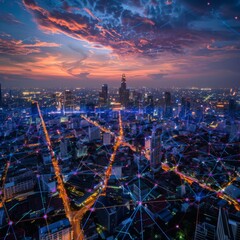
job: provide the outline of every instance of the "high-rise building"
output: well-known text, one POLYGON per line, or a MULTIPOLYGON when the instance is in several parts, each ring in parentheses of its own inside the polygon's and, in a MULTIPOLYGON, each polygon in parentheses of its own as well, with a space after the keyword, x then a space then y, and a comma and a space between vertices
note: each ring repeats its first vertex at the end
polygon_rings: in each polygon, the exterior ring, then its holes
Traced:
POLYGON ((190 109, 191 105, 190 100, 189 98, 182 97, 181 102, 181 108, 180 117, 184 118, 190 115, 191 114, 190 109))
POLYGON ((88 130, 89 141, 100 140, 100 131, 98 127, 89 127, 88 130))
POLYGON ((46 226, 39 228, 39 240, 44 240, 57 239, 66 240, 73 239, 72 229, 71 225, 68 219, 64 219, 50 224, 46 226))
POLYGON ((230 225, 229 222, 228 212, 225 210, 221 208, 219 210, 217 226, 217 239, 220 240, 231 240, 235 239, 230 225))
POLYGON ((121 85, 121 87, 119 89, 119 93, 120 103, 125 107, 127 107, 129 102, 129 89, 127 89, 126 81, 126 77, 124 73, 122 76, 121 85))
POLYGON ((103 84, 102 86, 102 90, 103 91, 99 92, 99 101, 100 105, 107 105, 108 101, 108 86, 107 84, 103 84))
POLYGON ((36 102, 32 102, 31 105, 31 110, 32 122, 35 123, 36 123, 36 119, 39 117, 38 114, 38 107, 36 102))
POLYGON ((234 99, 230 99, 229 102, 229 116, 234 117, 236 109, 236 101, 234 99))
POLYGON ((160 164, 161 160, 161 131, 163 130, 159 129, 154 129, 152 133, 151 142, 151 148, 150 163, 152 168, 155 168, 160 164))
POLYGON ((67 90, 64 93, 64 107, 65 111, 73 111, 75 106, 74 100, 74 96, 72 92, 73 91, 67 90))
POLYGON ((171 97, 171 93, 169 92, 165 92, 165 107, 164 105, 165 113, 165 117, 172 117, 172 108, 171 97))
POLYGON ((215 235, 216 228, 215 226, 206 222, 205 222, 201 224, 197 224, 195 232, 194 240, 211 240, 216 239, 216 233, 215 235))
POLYGON ((60 155, 61 159, 63 159, 67 157, 68 157, 68 142, 66 138, 64 141, 63 139, 60 143, 60 155))
POLYGON ((154 110, 154 100, 152 95, 148 95, 150 96, 147 96, 147 100, 146 113, 148 114, 152 114, 154 110))
POLYGON ((110 145, 111 143, 111 134, 109 133, 104 133, 103 136, 103 145, 110 145))

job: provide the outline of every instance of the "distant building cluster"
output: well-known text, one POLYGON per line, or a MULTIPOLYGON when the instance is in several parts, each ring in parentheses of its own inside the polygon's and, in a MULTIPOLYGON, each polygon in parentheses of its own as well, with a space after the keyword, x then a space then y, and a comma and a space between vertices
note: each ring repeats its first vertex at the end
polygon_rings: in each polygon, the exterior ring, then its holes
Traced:
POLYGON ((10 90, 0 86, 0 239, 58 239, 75 240, 77 235, 87 239, 181 239, 206 240, 240 240, 240 176, 239 153, 240 131, 240 89, 175 89, 127 88, 126 74, 122 74, 120 88, 111 88, 106 84, 94 89, 38 89, 10 90))

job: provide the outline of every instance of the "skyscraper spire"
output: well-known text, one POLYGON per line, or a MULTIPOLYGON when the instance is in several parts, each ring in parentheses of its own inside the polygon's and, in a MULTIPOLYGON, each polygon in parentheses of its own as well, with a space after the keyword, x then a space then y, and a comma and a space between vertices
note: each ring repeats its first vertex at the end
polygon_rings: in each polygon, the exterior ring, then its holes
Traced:
POLYGON ((120 103, 125 107, 127 107, 129 100, 129 90, 127 89, 126 80, 126 76, 123 72, 121 82, 121 87, 119 89, 119 93, 120 103))

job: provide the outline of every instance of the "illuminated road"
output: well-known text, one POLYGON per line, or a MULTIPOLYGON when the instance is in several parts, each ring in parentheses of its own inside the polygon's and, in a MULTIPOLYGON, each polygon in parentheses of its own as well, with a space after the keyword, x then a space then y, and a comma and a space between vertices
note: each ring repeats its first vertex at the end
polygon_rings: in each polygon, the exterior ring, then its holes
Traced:
MULTIPOLYGON (((233 204, 236 210, 239 211, 240 211, 240 203, 235 199, 228 195, 223 191, 221 191, 231 184, 237 178, 235 178, 227 184, 227 186, 226 186, 219 191, 216 190, 210 187, 205 184, 201 183, 196 179, 186 175, 181 172, 178 171, 177 168, 170 168, 167 164, 163 163, 162 165, 162 169, 167 172, 169 171, 173 171, 182 179, 186 181, 191 184, 194 182, 198 184, 203 188, 216 193, 218 197, 227 201, 228 201, 229 204, 233 204)), ((129 143, 124 141, 123 136, 123 135, 120 135, 122 139, 121 144, 121 145, 129 147, 132 151, 136 152, 136 147, 129 143)), ((85 120, 93 124, 98 127, 102 127, 100 128, 102 131, 109 132, 115 135, 114 133, 110 132, 111 131, 107 129, 100 126, 97 122, 93 121, 92 121, 88 118, 84 117, 85 120)), ((150 160, 150 158, 149 154, 146 153, 145 156, 147 160, 150 160)), ((122 133, 123 134, 123 130, 122 133)))
MULTIPOLYGON (((238 201, 225 193, 224 192, 224 187, 222 190, 218 191, 206 185, 206 184, 201 183, 200 184, 198 180, 192 177, 188 176, 177 170, 177 167, 171 168, 166 163, 162 163, 162 169, 167 172, 172 171, 173 171, 182 179, 186 181, 191 184, 195 182, 195 183, 199 184, 199 186, 212 192, 215 192, 219 198, 221 198, 227 201, 228 201, 229 204, 233 204, 236 210, 239 211, 240 211, 240 205, 238 201)), ((233 180, 226 185, 229 186, 233 181, 233 180)))
POLYGON ((47 130, 46 125, 42 116, 40 108, 38 102, 34 101, 33 103, 37 104, 37 107, 39 116, 44 133, 47 145, 51 155, 52 160, 52 164, 54 168, 54 170, 58 185, 59 195, 63 202, 64 207, 66 215, 70 222, 72 222, 72 212, 71 210, 68 196, 64 186, 63 180, 62 180, 60 168, 58 164, 58 160, 56 159, 55 154, 52 147, 50 138, 47 130))
MULTIPOLYGON (((58 185, 59 193, 60 198, 62 199, 66 215, 72 225, 73 233, 73 240, 84 240, 84 233, 81 227, 81 223, 83 218, 86 213, 93 205, 96 201, 99 195, 105 195, 109 179, 112 173, 112 167, 115 160, 116 154, 118 149, 121 145, 130 147, 132 151, 136 152, 136 147, 124 141, 124 132, 123 130, 121 113, 119 111, 119 136, 112 132, 108 129, 99 125, 96 121, 93 121, 88 118, 84 116, 80 116, 85 120, 99 128, 101 131, 109 133, 115 137, 115 143, 113 147, 113 152, 110 157, 109 164, 106 170, 104 175, 104 179, 101 191, 98 189, 89 197, 82 203, 83 207, 78 211, 72 211, 70 207, 69 199, 67 193, 65 189, 57 159, 55 158, 55 154, 52 147, 50 138, 38 104, 36 101, 37 106, 39 115, 45 136, 48 148, 51 154, 54 170, 58 185)), ((177 168, 172 169, 166 164, 162 164, 162 169, 165 171, 173 171, 183 179, 188 182, 192 184, 194 182, 198 183, 201 187, 206 189, 210 191, 216 192, 220 198, 227 200, 231 205, 232 203, 239 212, 240 206, 236 200, 232 198, 222 191, 220 193, 208 186, 204 184, 199 183, 197 179, 188 176, 178 171, 177 168)))
POLYGON ((99 128, 100 130, 104 132, 109 133, 114 136, 115 136, 115 133, 112 132, 108 129, 102 126, 95 121, 93 121, 89 118, 88 118, 83 115, 81 115, 82 118, 88 122, 99 128))
MULTIPOLYGON (((76 240, 82 240, 84 239, 84 235, 83 230, 81 226, 82 219, 87 211, 91 208, 96 201, 99 195, 99 191, 98 190, 95 192, 83 202, 84 207, 83 207, 77 212, 75 214, 73 218, 73 239, 76 240)), ((101 194, 101 195, 105 195, 106 194, 106 190, 108 183, 108 181, 112 173, 112 166, 114 162, 117 151, 119 147, 122 143, 124 137, 124 133, 123 131, 121 114, 119 111, 119 136, 114 139, 116 139, 115 143, 113 147, 113 152, 111 155, 108 167, 107 168, 104 175, 105 176, 102 187, 101 194)), ((100 125, 84 117, 84 119, 88 121, 98 127, 100 126, 100 125)), ((104 128, 100 127, 101 131, 108 132, 112 134, 110 131, 104 128)))
POLYGON ((2 195, 1 197, 0 208, 3 207, 5 200, 6 200, 4 194, 4 188, 7 175, 8 170, 10 165, 10 161, 6 161, 8 162, 5 164, 4 172, 3 170, 2 179, 1 178, 2 182, 1 192, 2 192, 0 195, 2 195))

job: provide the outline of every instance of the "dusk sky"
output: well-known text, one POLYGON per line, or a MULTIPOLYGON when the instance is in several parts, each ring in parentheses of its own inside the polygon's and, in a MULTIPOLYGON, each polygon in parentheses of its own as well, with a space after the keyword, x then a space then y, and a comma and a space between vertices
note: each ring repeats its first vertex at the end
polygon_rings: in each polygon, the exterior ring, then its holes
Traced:
POLYGON ((122 72, 126 74, 128 86, 133 87, 141 86, 162 88, 169 87, 240 87, 240 0, 99 0, 0 0, 0 83, 5 87, 100 87, 104 82, 113 87, 120 86, 122 72))

